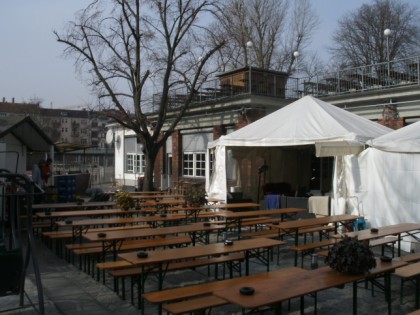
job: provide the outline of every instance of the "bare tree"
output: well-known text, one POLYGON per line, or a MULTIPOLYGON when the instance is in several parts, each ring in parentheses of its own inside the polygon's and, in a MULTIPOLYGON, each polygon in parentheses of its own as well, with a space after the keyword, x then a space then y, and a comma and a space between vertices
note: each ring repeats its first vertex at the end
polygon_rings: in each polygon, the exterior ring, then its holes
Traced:
POLYGON ((76 21, 69 23, 67 31, 62 35, 55 31, 57 41, 66 45, 65 52, 76 58, 78 68, 92 76, 90 84, 98 93, 101 109, 106 110, 107 115, 122 126, 135 132, 138 142, 142 144, 146 162, 145 176, 143 190, 153 189, 153 171, 158 151, 162 147, 190 106, 197 89, 208 74, 205 70, 205 66, 211 56, 224 45, 221 38, 211 47, 205 40, 209 31, 202 20, 215 7, 212 0, 181 0, 177 1, 167 0, 95 0, 80 13, 76 21), (159 79, 160 96, 157 111, 153 113, 147 112, 148 108, 146 97, 150 92, 151 73, 154 80, 159 79), (177 103, 177 107, 171 107, 170 92, 176 88, 183 88, 184 96, 181 103, 177 103))
POLYGON ((308 0, 287 1, 283 0, 233 0, 224 2, 215 25, 216 32, 227 39, 227 43, 220 52, 219 61, 222 68, 235 68, 251 64, 263 69, 280 70, 291 74, 294 61, 293 52, 305 49, 310 40, 311 35, 318 25, 318 19, 315 15, 308 0), (247 47, 247 41, 253 42, 252 48, 247 47))
POLYGON ((364 4, 358 9, 347 14, 339 20, 338 28, 333 35, 333 45, 331 51, 335 59, 340 60, 340 64, 347 67, 354 66, 368 65, 387 61, 387 54, 386 37, 384 34, 385 29, 391 29, 392 35, 388 37, 389 49, 389 55, 390 59, 406 57, 408 54, 412 55, 414 51, 418 51, 420 37, 418 8, 397 0, 375 0, 370 4, 364 4))

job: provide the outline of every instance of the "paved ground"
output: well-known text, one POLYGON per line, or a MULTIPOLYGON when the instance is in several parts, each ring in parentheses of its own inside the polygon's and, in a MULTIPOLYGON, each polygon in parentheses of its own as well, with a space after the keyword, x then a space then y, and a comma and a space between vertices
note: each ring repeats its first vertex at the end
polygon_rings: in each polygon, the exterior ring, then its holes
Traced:
MULTIPOLYGON (((127 288, 128 301, 123 301, 112 289, 111 279, 107 278, 107 284, 103 285, 73 265, 58 257, 39 240, 37 245, 41 269, 45 300, 45 314, 56 314, 75 315, 88 314, 92 315, 123 314, 141 314, 137 307, 131 305, 129 292, 127 288)), ((349 285, 342 289, 332 289, 318 293, 318 314, 351 314, 352 298, 352 289, 349 285)), ((0 297, 0 314, 21 314, 28 315, 37 314, 36 310, 30 304, 29 299, 36 303, 37 297, 33 279, 33 274, 29 274, 26 284, 27 297, 24 308, 8 311, 19 306, 18 296, 0 297)), ((383 293, 376 291, 372 297, 372 292, 361 287, 359 291, 359 302, 358 314, 373 314, 386 313, 386 306, 383 293)), ((414 287, 413 283, 407 283, 405 287, 406 296, 402 305, 399 300, 400 280, 392 276, 392 314, 406 314, 414 310, 414 287)), ((186 271, 170 273, 166 278, 165 287, 178 286, 209 280, 206 268, 199 268, 194 271, 186 271)), ((277 265, 275 259, 271 264, 271 270, 288 267, 293 265, 292 255, 284 249, 280 254, 280 265, 277 265)), ((212 310, 212 314, 241 314, 241 310, 233 306, 227 306, 212 310)), ((299 300, 293 300, 289 310, 284 302, 283 314, 299 314, 299 300)), ((313 301, 312 297, 305 297, 305 314, 313 314, 313 301)), ((251 266, 251 273, 263 272, 266 268, 253 262, 251 266)), ((145 314, 157 314, 156 306, 147 304, 145 314)), ((152 282, 146 290, 155 290, 157 284, 152 282)), ((270 310, 264 314, 273 314, 270 310)), ((130 281, 126 281, 128 288, 130 281)))

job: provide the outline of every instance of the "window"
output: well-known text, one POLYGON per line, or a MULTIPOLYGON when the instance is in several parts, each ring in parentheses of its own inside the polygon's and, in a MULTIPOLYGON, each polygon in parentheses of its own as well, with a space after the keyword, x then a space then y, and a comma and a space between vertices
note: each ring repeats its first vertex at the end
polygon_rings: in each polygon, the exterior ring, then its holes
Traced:
POLYGON ((145 155, 143 154, 127 153, 126 158, 126 172, 129 173, 144 173, 145 169, 145 155))
POLYGON ((185 176, 200 177, 205 177, 205 153, 201 152, 196 152, 198 153, 184 153, 183 158, 183 175, 185 176))

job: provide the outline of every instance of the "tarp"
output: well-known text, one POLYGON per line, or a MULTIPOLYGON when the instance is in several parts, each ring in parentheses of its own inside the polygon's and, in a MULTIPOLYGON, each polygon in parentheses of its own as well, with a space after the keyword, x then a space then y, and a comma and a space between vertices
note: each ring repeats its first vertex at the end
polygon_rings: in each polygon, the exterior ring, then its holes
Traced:
POLYGON ((218 145, 229 146, 272 147, 281 146, 312 145, 318 142, 341 141, 346 141, 353 143, 365 144, 367 140, 378 137, 392 130, 367 119, 310 96, 306 96, 256 121, 251 124, 228 135, 224 136, 213 142, 209 143, 209 149, 218 145))
POLYGON ((420 130, 420 122, 417 122, 394 131, 387 134, 374 139, 368 141, 367 144, 372 147, 384 151, 406 153, 420 153, 420 138, 419 134, 420 130))
MULTIPOLYGON (((373 146, 363 151, 358 157, 345 157, 344 164, 348 174, 345 183, 348 194, 354 196, 357 201, 360 212, 365 215, 372 227, 380 227, 399 223, 420 222, 420 121, 367 142, 373 146)), ((406 239, 402 246, 404 250, 409 251, 415 248, 411 245, 412 239, 406 239)))
POLYGON ((298 188, 308 181, 308 174, 310 167, 310 155, 303 152, 311 149, 311 154, 315 152, 315 147, 317 143, 321 146, 327 144, 331 150, 326 149, 325 152, 334 156, 352 153, 361 151, 367 141, 390 132, 391 129, 310 96, 306 96, 228 135, 221 137, 217 140, 209 143, 209 149, 214 149, 214 160, 213 173, 210 180, 207 184, 208 196, 226 199, 228 186, 242 186, 242 190, 250 191, 258 189, 257 178, 244 178, 244 172, 251 174, 258 174, 257 169, 262 163, 266 163, 270 166, 269 173, 264 175, 274 182, 286 181, 292 184, 293 189, 298 188), (226 158, 230 153, 236 162, 231 164, 226 158), (227 176, 230 171, 233 177, 227 176))

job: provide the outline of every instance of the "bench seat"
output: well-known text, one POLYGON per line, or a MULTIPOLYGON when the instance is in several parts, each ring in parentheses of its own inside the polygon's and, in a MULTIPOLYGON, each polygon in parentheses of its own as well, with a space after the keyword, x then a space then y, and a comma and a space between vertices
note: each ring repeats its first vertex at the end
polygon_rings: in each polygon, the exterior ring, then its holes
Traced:
MULTIPOLYGON (((218 279, 218 272, 217 265, 222 264, 230 264, 234 262, 241 262, 245 260, 245 256, 244 253, 234 253, 234 254, 218 256, 206 258, 202 258, 172 263, 167 267, 166 271, 172 271, 195 268, 199 267, 215 265, 215 278, 218 279)), ((119 292, 119 279, 121 279, 122 287, 122 298, 125 299, 125 278, 130 277, 131 279, 131 294, 132 304, 134 304, 133 297, 134 299, 133 288, 137 278, 141 272, 141 267, 134 267, 130 265, 129 267, 119 267, 125 264, 120 264, 111 265, 114 269, 108 271, 114 278, 114 291, 119 292)), ((234 265, 229 265, 230 278, 233 278, 233 273, 234 265)), ((237 268, 237 272, 241 273, 241 267, 237 268)), ((223 278, 225 278, 225 269, 223 269, 223 278)))
POLYGON ((200 312, 204 311, 208 309, 210 310, 214 307, 220 306, 228 304, 227 300, 211 295, 207 296, 201 297, 191 299, 184 301, 166 304, 163 305, 163 309, 169 314, 177 315, 193 313, 200 312))

